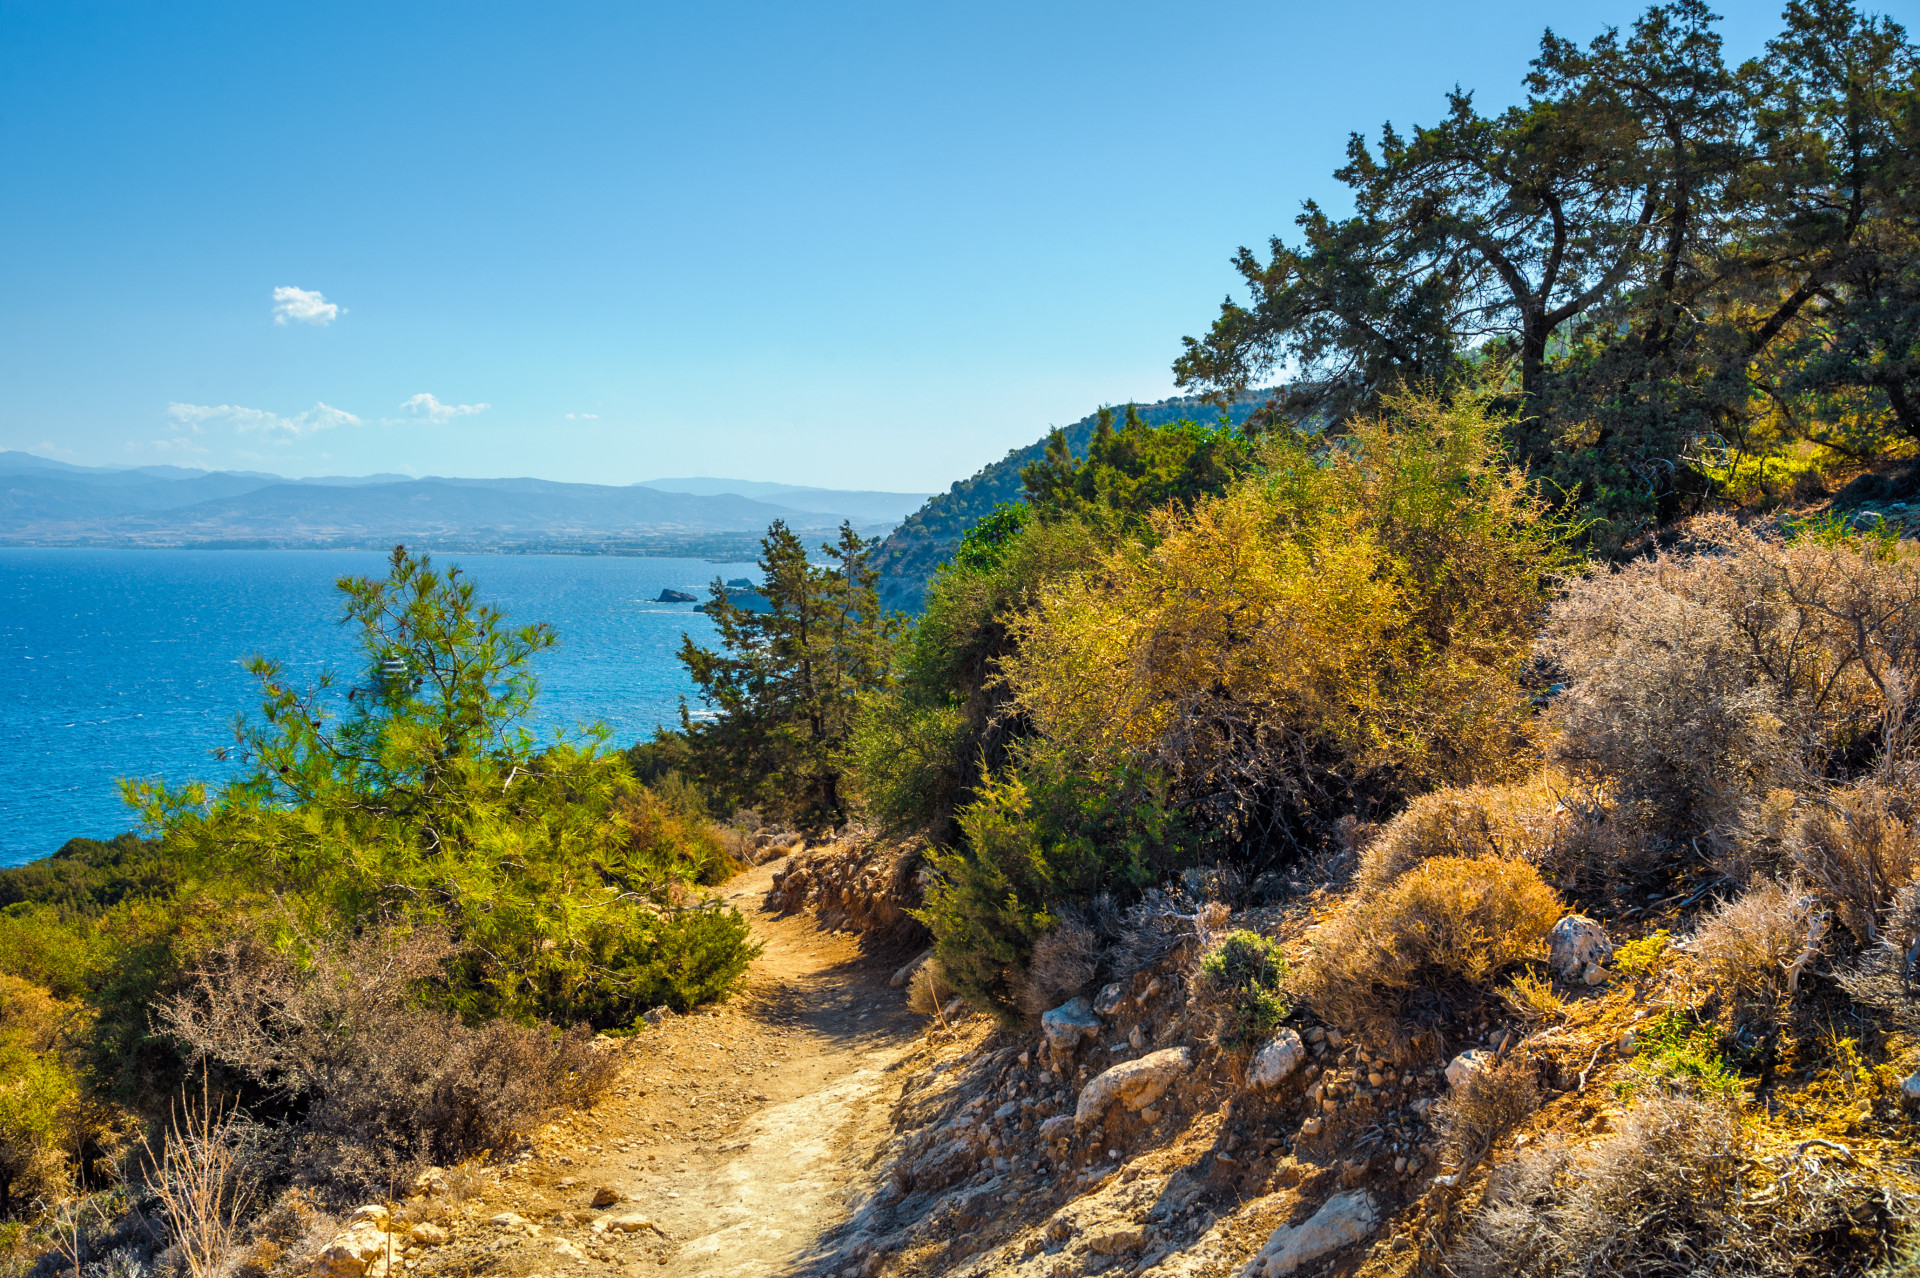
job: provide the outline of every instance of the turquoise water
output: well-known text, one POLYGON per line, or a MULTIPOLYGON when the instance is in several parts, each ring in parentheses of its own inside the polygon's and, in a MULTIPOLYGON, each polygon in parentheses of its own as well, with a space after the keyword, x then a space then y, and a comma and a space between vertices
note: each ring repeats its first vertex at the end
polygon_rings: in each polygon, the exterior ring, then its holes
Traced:
MULTIPOLYGON (((337 625, 340 598, 331 583, 343 574, 384 575, 384 556, 374 551, 0 550, 0 866, 48 855, 71 836, 108 837, 134 825, 113 784, 122 776, 217 780, 226 774, 209 752, 230 742, 233 717, 257 703, 251 680, 240 663, 253 652, 279 657, 296 679, 312 679, 326 664, 354 674, 352 634, 337 625)), ((537 725, 543 731, 603 721, 621 746, 677 720, 678 698, 692 689, 675 656, 683 632, 707 642, 712 625, 689 604, 650 603, 664 586, 700 594, 712 577, 758 576, 755 566, 691 560, 606 557, 447 555, 435 560, 460 563, 486 600, 505 608, 515 622, 546 621, 557 627, 561 644, 536 660, 542 689, 537 725)))

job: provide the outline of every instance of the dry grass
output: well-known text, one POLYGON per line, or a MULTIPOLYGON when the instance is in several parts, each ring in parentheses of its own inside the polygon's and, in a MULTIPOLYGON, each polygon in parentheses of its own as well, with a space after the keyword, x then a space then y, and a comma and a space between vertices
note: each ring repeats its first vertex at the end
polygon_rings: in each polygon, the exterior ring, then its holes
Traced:
POLYGON ((1292 988, 1323 1017, 1385 1045, 1401 1060, 1420 1050, 1440 1047, 1437 1032, 1513 965, 1540 952, 1546 933, 1562 913, 1561 902, 1529 863, 1498 858, 1437 857, 1421 863, 1380 892, 1356 894, 1345 911, 1315 931, 1312 950, 1292 988))
POLYGON ((1916 835, 1914 803, 1907 790, 1866 783, 1834 792, 1799 816, 1785 842, 1792 863, 1831 904, 1840 919, 1861 945, 1879 941, 1882 918, 1901 889, 1913 882, 1920 871, 1920 835, 1916 835))
POLYGON ((1862 1274, 1886 1257, 1894 1225, 1908 1210, 1903 1198, 1844 1147, 1811 1140, 1762 1156, 1734 1108, 1721 1102, 1653 1093, 1629 1112, 1619 1130, 1578 1149, 1557 1135, 1519 1153, 1495 1170, 1479 1211, 1448 1260, 1460 1278, 1557 1278, 1561 1275, 1637 1278, 1812 1278, 1816 1275, 1862 1274))
POLYGON ((1520 784, 1509 786, 1478 786, 1443 790, 1416 798, 1361 851, 1357 883, 1361 891, 1381 891, 1414 866, 1433 857, 1472 858, 1494 856, 1538 861, 1548 856, 1569 823, 1570 814, 1561 803, 1559 791, 1568 788, 1563 775, 1545 771, 1520 784))
POLYGON ((958 993, 946 981, 936 961, 930 958, 920 964, 910 983, 908 1001, 910 1009, 921 1015, 931 1017, 941 1015, 941 1008, 958 993))
POLYGON ((1823 932, 1823 920, 1808 894, 1762 878, 1737 897, 1727 900, 1702 919, 1688 945, 1704 976, 1719 988, 1724 1007, 1736 1023, 1758 1020, 1773 1021, 1796 988, 1802 972, 1815 953, 1823 932))
POLYGON ((199 1100, 184 1095, 174 1107, 157 1156, 148 1143, 148 1183, 163 1204, 172 1240, 192 1278, 220 1278, 228 1270, 243 1219, 253 1205, 256 1189, 246 1166, 246 1142, 231 1110, 215 1105, 203 1073, 199 1100))
POLYGON ((1102 948, 1098 934, 1085 921, 1066 913, 1055 928, 1036 941, 1026 970, 1017 982, 1017 1002, 1023 1012, 1034 1018, 1076 996, 1088 993, 1098 974, 1102 948))

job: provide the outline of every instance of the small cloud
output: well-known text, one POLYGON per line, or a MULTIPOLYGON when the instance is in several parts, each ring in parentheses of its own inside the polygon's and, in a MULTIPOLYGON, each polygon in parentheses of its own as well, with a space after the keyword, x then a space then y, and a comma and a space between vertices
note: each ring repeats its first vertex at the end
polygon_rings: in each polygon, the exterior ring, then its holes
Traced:
POLYGON ((566 420, 598 420, 599 415, 592 413, 568 413, 564 415, 566 420))
POLYGON ((445 404, 429 393, 419 393, 403 402, 400 407, 417 419, 422 419, 437 423, 443 423, 458 417, 474 415, 486 411, 491 405, 484 402, 476 404, 445 404))
POLYGON ((317 326, 325 326, 337 318, 342 311, 338 305, 327 301, 319 291, 310 291, 290 286, 275 287, 272 292, 274 323, 283 327, 291 321, 317 326))
POLYGON ((172 438, 153 440, 148 446, 157 453, 184 455, 205 455, 209 450, 187 436, 177 436, 172 438))
POLYGON ((71 457, 75 455, 75 450, 61 447, 50 441, 42 441, 27 450, 28 452, 45 457, 53 458, 62 457, 71 457))
POLYGON ((226 422, 238 433, 254 432, 292 436, 300 436, 340 426, 361 424, 361 419, 352 414, 319 402, 313 408, 292 417, 283 417, 264 410, 232 405, 212 406, 170 403, 165 415, 179 426, 194 433, 201 433, 207 422, 226 422))

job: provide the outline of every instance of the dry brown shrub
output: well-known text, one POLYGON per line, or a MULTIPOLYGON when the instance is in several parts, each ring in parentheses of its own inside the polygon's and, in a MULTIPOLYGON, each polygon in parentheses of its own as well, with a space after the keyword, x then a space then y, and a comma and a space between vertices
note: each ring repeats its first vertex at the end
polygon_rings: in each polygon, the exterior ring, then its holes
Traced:
POLYGON ((1057 927, 1036 940, 1028 967, 1018 983, 1017 1000, 1022 1011, 1035 1017, 1077 996, 1088 993, 1098 974, 1102 948, 1098 934, 1086 922, 1069 914, 1063 917, 1057 927))
POLYGON ((930 1017, 942 1014, 941 1010, 957 993, 946 981, 935 960, 929 958, 916 969, 910 983, 908 1002, 910 1009, 921 1015, 930 1017))
POLYGON ((1490 1069, 1473 1071, 1461 1085, 1452 1089, 1434 1110, 1432 1122, 1452 1165, 1459 1168, 1474 1165, 1496 1144, 1540 1107, 1541 1095, 1533 1067, 1510 1057, 1490 1069))
POLYGON ((1539 952, 1547 932, 1563 912, 1560 900, 1530 864, 1502 858, 1439 857, 1426 860, 1379 892, 1355 894, 1345 911, 1313 933, 1313 948, 1292 988, 1322 1016, 1392 1048, 1397 1058, 1441 1043, 1435 1033, 1507 968, 1539 952))
POLYGON ((1476 1218, 1447 1259, 1460 1278, 1557 1278, 1561 1275, 1681 1278, 1809 1278, 1816 1274, 1859 1274, 1885 1256, 1894 1227, 1910 1206, 1892 1185, 1875 1181, 1845 1152, 1816 1141, 1760 1158, 1733 1108, 1697 1098, 1654 1093, 1630 1110, 1619 1130, 1577 1150, 1557 1136, 1524 1150, 1495 1170, 1476 1218))
POLYGON ((1573 781, 1558 769, 1545 769, 1520 784, 1485 785, 1443 790, 1417 798, 1362 849, 1356 881, 1362 890, 1380 890, 1420 861, 1437 856, 1469 857, 1494 856, 1528 860, 1550 880, 1571 889, 1597 886, 1661 857, 1666 843, 1649 831, 1632 810, 1613 803, 1601 789, 1573 781))
POLYGON ((458 1016, 422 1005, 418 993, 455 950, 442 931, 375 929, 343 943, 314 943, 304 966, 253 939, 234 940, 204 956, 186 991, 160 1004, 157 1019, 200 1060, 216 1063, 271 1091, 298 1118, 285 1169, 295 1178, 350 1193, 406 1182, 422 1165, 454 1162, 475 1151, 503 1151, 553 1109, 586 1103, 610 1085, 618 1066, 612 1054, 594 1051, 584 1026, 560 1035, 549 1027, 525 1027, 498 1020, 470 1028, 458 1016))
POLYGON ((1824 924, 1810 895, 1762 878, 1738 896, 1722 903, 1700 922, 1688 946, 1706 977, 1718 986, 1727 1009, 1735 1021, 1772 1020, 1795 989, 1802 970, 1816 952, 1824 924))
POLYGON ((1898 718, 1906 696, 1898 671, 1911 668, 1920 649, 1920 555, 1909 548, 1775 541, 1717 517, 1698 522, 1693 555, 1667 555, 1578 581, 1555 607, 1542 648, 1568 672, 1570 686, 1556 701, 1557 758, 1614 779, 1629 799, 1645 799, 1673 825, 1698 827, 1730 820, 1746 797, 1855 760, 1898 718))
POLYGON ((1901 889, 1913 882, 1920 871, 1920 833, 1916 833, 1914 804, 1904 787, 1891 788, 1868 782, 1833 792, 1801 814, 1785 840, 1789 860, 1833 906, 1839 919, 1862 945, 1878 941, 1881 919, 1901 889))

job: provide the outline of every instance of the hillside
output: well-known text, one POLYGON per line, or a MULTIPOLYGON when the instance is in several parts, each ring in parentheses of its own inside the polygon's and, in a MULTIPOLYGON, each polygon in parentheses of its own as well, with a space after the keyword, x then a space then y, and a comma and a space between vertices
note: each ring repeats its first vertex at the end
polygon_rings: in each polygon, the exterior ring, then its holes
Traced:
MULTIPOLYGON (((926 585, 936 568, 950 557, 967 529, 1001 503, 1018 500, 1022 494, 1021 470, 1044 456, 1047 435, 1042 435, 1035 443, 1012 451, 964 480, 956 481, 947 492, 933 496, 888 535, 872 561, 881 575, 880 591, 883 604, 890 610, 918 612, 924 601, 926 585)), ((1141 419, 1156 425, 1187 418, 1206 422, 1218 418, 1219 410, 1195 397, 1179 397, 1139 406, 1141 419)), ((1066 438, 1076 455, 1084 454, 1098 418, 1095 412, 1065 427, 1066 438)), ((1264 399, 1264 391, 1235 404, 1226 418, 1239 425, 1264 399)))

